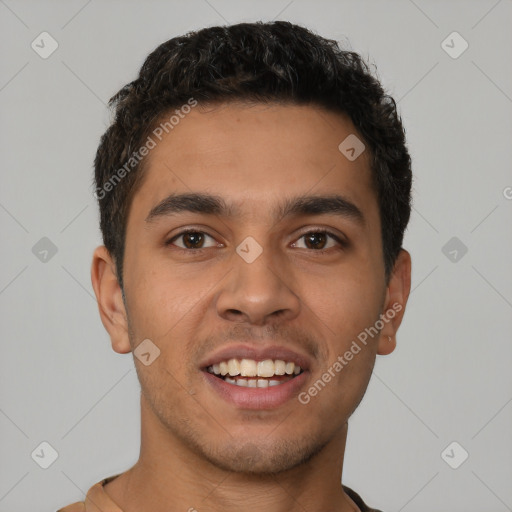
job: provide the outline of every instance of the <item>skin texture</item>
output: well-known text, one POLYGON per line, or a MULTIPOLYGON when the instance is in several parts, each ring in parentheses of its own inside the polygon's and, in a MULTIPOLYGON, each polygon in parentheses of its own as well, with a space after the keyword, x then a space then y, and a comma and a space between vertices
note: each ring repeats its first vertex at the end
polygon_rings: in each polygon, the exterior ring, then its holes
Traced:
POLYGON ((358 511, 340 485, 349 418, 366 392, 377 354, 392 353, 410 290, 411 261, 409 253, 402 249, 387 287, 385 281, 377 197, 372 185, 367 151, 351 163, 338 149, 339 143, 356 130, 348 117, 312 106, 272 105, 247 105, 231 103, 209 108, 196 107, 150 152, 142 185, 135 195, 128 216, 124 268, 126 305, 116 279, 114 263, 103 245, 94 252, 91 275, 103 324, 110 334, 113 350, 123 354, 131 352, 143 340, 149 338, 162 352, 149 367, 134 359, 141 386, 141 453, 135 466, 104 487, 106 491, 124 511, 154 510, 236 511, 264 506, 267 512, 303 510, 358 511), (199 365, 212 351, 237 343, 284 345, 310 357, 311 366, 305 390, 316 381, 367 327, 371 326, 395 303, 402 308, 306 406, 294 398, 272 411, 241 410, 223 400, 205 381, 199 365), (287 198, 302 194, 320 195, 340 193, 363 210, 365 225, 330 214, 303 216, 281 220, 272 217, 273 208, 287 198), (240 208, 232 218, 186 212, 145 222, 149 211, 172 192, 202 192, 218 195, 240 208), (262 246, 263 253, 250 265, 236 253, 236 247, 249 235, 262 246), (349 242, 345 248, 329 237, 308 247, 305 232, 325 227, 349 242), (202 243, 182 236, 165 245, 186 226, 207 234, 202 243), (178 252, 187 245, 205 247, 203 254, 178 252))

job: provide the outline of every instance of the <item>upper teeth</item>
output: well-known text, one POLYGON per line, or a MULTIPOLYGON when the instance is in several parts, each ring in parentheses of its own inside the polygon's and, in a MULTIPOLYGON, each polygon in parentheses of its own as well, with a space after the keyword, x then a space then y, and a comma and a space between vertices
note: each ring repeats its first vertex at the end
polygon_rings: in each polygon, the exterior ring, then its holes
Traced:
POLYGON ((208 371, 217 375, 243 376, 250 377, 271 377, 275 375, 298 375, 301 371, 301 367, 292 362, 286 362, 282 360, 271 360, 257 361, 249 359, 241 359, 240 361, 236 359, 230 359, 208 367, 208 371))

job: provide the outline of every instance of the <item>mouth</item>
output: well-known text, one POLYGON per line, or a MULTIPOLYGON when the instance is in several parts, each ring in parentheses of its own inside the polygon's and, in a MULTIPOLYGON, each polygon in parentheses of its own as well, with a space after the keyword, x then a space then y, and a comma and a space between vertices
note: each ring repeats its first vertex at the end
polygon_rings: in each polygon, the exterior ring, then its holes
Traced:
POLYGON ((228 384, 241 387, 262 389, 270 387, 282 385, 305 372, 299 365, 292 361, 266 359, 262 361, 257 361, 253 359, 240 359, 231 358, 209 366, 202 369, 222 380, 228 384))
POLYGON ((210 390, 218 397, 239 409, 253 410, 272 409, 281 406, 295 398, 306 383, 310 374, 310 360, 294 352, 280 347, 276 347, 258 351, 251 347, 242 347, 238 346, 224 351, 204 361, 200 368, 203 376, 210 390))

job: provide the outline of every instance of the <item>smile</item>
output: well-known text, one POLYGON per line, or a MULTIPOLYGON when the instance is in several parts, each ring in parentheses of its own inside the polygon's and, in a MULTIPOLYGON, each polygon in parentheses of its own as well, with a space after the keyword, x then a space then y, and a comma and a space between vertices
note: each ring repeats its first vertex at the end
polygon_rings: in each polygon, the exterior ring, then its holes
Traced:
POLYGON ((296 376, 302 373, 301 367, 290 361, 266 359, 268 360, 258 361, 251 359, 243 359, 239 360, 233 358, 207 367, 208 372, 222 379, 229 384, 242 387, 259 388, 264 388, 281 385, 292 379, 296 376))
POLYGON ((267 360, 261 361, 238 359, 234 364, 231 359, 223 362, 221 371, 221 363, 203 368, 202 375, 212 391, 224 401, 239 409, 253 410, 272 409, 282 406, 294 399, 306 385, 310 372, 297 365, 293 367, 283 360, 267 360), (282 375, 283 364, 285 369, 282 375))

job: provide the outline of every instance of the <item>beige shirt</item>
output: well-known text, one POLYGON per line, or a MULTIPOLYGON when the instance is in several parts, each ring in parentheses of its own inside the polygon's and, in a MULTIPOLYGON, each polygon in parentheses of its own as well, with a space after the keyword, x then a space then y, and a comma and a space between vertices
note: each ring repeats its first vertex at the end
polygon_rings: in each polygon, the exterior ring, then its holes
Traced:
MULTIPOLYGON (((92 486, 88 491, 84 502, 77 502, 60 509, 56 512, 123 512, 121 508, 108 496, 103 487, 107 483, 119 476, 119 474, 104 479, 92 486)), ((361 512, 382 512, 378 510, 368 507, 357 493, 351 489, 343 485, 343 489, 356 504, 360 508, 361 512)))
POLYGON ((103 487, 107 483, 119 476, 119 474, 104 479, 92 486, 88 491, 86 495, 85 501, 74 503, 58 510, 57 512, 123 512, 121 508, 108 496, 103 487))

